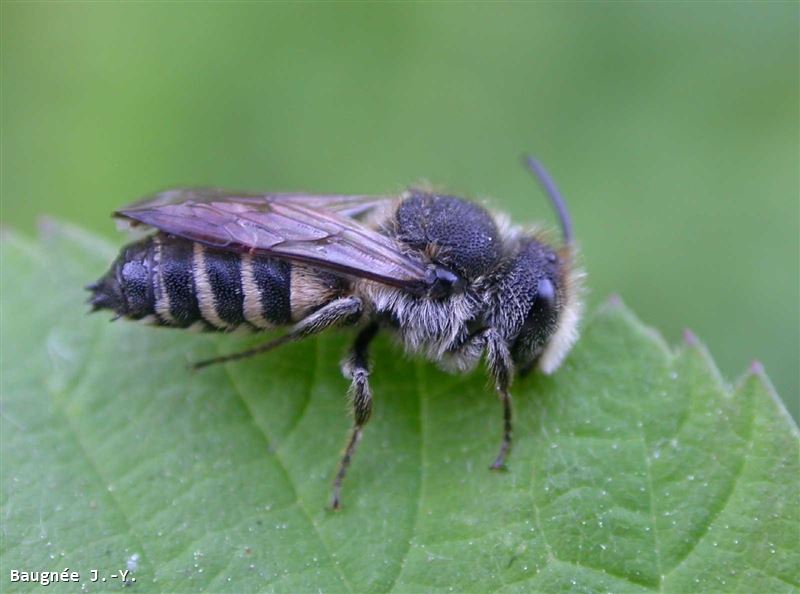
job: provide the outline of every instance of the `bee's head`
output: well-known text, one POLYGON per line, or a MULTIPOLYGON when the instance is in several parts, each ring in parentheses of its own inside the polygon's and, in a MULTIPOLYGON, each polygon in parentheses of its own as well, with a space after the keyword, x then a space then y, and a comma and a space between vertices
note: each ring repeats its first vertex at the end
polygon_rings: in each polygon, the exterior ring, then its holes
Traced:
POLYGON ((572 258, 570 249, 555 250, 545 243, 532 241, 524 246, 518 257, 517 263, 525 272, 516 278, 517 289, 521 292, 518 304, 523 307, 524 316, 511 346, 511 352, 516 366, 524 372, 536 364, 545 374, 554 373, 578 337, 577 326, 581 312, 579 284, 580 276, 572 267, 572 258))
POLYGON ((517 257, 509 272, 518 291, 517 307, 526 312, 523 322, 519 325, 520 311, 514 317, 517 321, 511 351, 516 365, 525 373, 535 364, 546 374, 556 371, 578 337, 578 324, 582 311, 580 284, 582 272, 575 267, 575 247, 573 241, 571 220, 565 203, 554 183, 540 163, 531 157, 526 157, 527 164, 542 186, 555 209, 560 221, 564 245, 560 250, 555 250, 547 243, 534 238, 523 244, 517 257))
POLYGON ((125 316, 137 319, 149 313, 152 297, 152 290, 150 281, 151 259, 151 238, 145 239, 125 246, 106 274, 97 281, 85 287, 92 293, 88 301, 94 311, 105 309, 115 312, 118 317, 125 316))

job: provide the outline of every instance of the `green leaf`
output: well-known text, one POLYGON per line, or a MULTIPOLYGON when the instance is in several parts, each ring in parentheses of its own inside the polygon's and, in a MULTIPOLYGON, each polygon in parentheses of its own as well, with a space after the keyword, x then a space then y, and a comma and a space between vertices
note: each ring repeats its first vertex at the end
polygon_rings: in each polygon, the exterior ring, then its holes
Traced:
MULTIPOLYGON (((405 360, 389 340, 378 340, 372 381, 376 408, 344 489, 344 509, 336 514, 327 509, 331 479, 349 426, 345 383, 337 366, 348 336, 336 333, 290 346, 261 358, 190 374, 185 363, 252 343, 255 338, 196 335, 85 316, 83 285, 103 273, 116 250, 74 229, 50 225, 39 242, 6 231, 2 245, 2 580, 3 589, 41 592, 39 584, 10 584, 10 571, 79 571, 86 592, 118 591, 119 579, 90 583, 90 569, 106 576, 131 564, 137 592, 648 592, 799 592, 800 579, 798 499, 800 469, 798 431, 761 371, 754 368, 730 391, 702 347, 692 343, 673 351, 620 304, 611 303, 587 319, 579 344, 555 377, 530 377, 515 384, 515 443, 507 474, 487 470, 500 440, 501 410, 482 373, 450 377, 426 363, 405 360)), ((77 584, 51 584, 57 591, 78 591, 77 584)))

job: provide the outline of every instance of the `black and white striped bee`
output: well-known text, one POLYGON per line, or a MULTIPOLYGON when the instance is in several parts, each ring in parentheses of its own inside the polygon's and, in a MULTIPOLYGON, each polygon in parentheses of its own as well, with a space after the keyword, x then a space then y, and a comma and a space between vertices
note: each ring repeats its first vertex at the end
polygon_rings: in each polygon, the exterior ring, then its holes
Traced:
POLYGON ((124 247, 106 275, 90 286, 92 310, 106 308, 123 317, 167 327, 230 331, 243 326, 260 331, 289 326, 283 335, 248 351, 197 363, 194 367, 244 358, 342 324, 359 329, 342 369, 350 384, 355 423, 333 484, 332 507, 339 508, 341 485, 372 408, 368 358, 369 345, 380 329, 391 331, 410 354, 420 354, 448 371, 469 372, 483 356, 503 407, 503 438, 491 469, 503 469, 512 438, 512 407, 509 387, 515 371, 524 373, 535 367, 548 375, 556 370, 576 340, 581 312, 580 279, 568 210, 551 179, 538 162, 529 157, 528 163, 555 207, 562 228, 563 245, 555 247, 539 232, 512 225, 504 215, 491 214, 480 205, 457 197, 413 189, 395 197, 287 194, 241 194, 212 189, 179 189, 167 191, 114 213, 128 223, 155 228, 154 234, 124 247))

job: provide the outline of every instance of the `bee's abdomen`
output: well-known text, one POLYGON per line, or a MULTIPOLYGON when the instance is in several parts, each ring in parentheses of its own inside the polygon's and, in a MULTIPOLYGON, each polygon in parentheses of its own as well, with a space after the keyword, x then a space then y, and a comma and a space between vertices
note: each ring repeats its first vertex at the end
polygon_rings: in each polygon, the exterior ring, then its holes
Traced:
POLYGON ((186 327, 201 320, 201 315, 195 289, 193 262, 193 243, 186 241, 179 241, 160 238, 155 238, 154 243, 154 248, 157 254, 158 264, 154 285, 155 309, 160 320, 166 324, 181 327, 186 327))
POLYGON ((243 294, 243 314, 248 323, 259 328, 267 328, 290 322, 291 264, 277 259, 260 257, 245 254, 240 257, 243 294))
POLYGON ((180 327, 201 326, 209 330, 233 330, 242 326, 249 326, 255 329, 266 329, 290 322, 291 264, 274 259, 217 250, 190 241, 159 235, 154 237, 155 262, 154 287, 155 311, 162 324, 180 327))

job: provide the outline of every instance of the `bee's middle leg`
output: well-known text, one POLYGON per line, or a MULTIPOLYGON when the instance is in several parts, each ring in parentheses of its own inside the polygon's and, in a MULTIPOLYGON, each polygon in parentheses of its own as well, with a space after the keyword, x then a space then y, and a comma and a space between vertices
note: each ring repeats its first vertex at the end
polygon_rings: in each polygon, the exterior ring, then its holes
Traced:
POLYGON ((348 393, 353 405, 354 422, 349 441, 341 460, 334 482, 331 504, 333 509, 338 509, 341 503, 340 496, 342 483, 361 437, 363 427, 370 418, 372 410, 372 395, 368 379, 369 373, 368 350, 370 343, 377 333, 379 328, 377 322, 372 322, 359 332, 348 356, 343 363, 342 368, 343 374, 352 381, 348 393))

